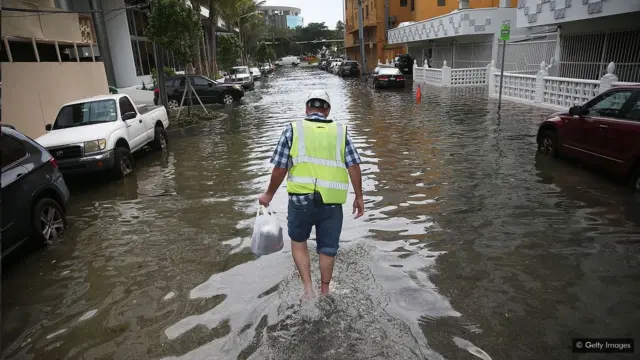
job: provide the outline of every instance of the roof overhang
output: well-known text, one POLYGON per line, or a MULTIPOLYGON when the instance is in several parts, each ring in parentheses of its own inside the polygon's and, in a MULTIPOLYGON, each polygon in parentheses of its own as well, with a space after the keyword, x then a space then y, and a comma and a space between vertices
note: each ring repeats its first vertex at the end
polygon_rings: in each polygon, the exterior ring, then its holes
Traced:
POLYGON ((388 31, 388 44, 397 44, 469 35, 492 35, 499 33, 501 24, 505 21, 510 21, 513 27, 515 26, 516 12, 516 8, 482 8, 478 9, 471 9, 457 10, 448 14, 397 28, 388 31))

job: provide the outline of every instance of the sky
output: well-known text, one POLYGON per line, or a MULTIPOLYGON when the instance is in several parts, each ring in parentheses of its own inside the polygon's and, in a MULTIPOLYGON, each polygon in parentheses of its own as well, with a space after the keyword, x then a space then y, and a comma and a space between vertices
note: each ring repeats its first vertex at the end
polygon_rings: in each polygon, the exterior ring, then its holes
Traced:
POLYGON ((301 9, 301 16, 303 17, 305 25, 312 22, 324 22, 330 29, 334 29, 338 20, 342 21, 343 17, 343 0, 266 0, 265 6, 289 6, 299 8, 301 9))

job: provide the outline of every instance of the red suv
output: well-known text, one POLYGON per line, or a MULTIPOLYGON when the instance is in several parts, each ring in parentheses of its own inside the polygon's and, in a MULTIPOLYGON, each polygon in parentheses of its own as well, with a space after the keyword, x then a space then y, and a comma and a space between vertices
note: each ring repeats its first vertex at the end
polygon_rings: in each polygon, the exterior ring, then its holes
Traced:
POLYGON ((550 115, 539 127, 537 138, 538 152, 551 156, 561 156, 577 160, 581 162, 601 169, 629 181, 632 188, 640 192, 640 85, 615 87, 597 96, 583 105, 571 107, 568 112, 561 112, 550 115))

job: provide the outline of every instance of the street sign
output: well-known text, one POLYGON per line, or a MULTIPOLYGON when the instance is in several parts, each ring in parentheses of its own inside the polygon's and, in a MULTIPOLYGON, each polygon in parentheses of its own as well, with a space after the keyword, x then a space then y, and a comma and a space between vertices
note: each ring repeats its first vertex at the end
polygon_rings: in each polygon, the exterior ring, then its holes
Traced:
POLYGON ((508 41, 510 38, 510 25, 504 24, 501 26, 500 40, 503 41, 508 41))

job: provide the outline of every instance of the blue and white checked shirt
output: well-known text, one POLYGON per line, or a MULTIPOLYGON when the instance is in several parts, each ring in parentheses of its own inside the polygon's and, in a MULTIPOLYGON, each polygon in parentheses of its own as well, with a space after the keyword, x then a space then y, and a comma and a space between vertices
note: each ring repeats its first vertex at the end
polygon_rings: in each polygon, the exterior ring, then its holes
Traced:
MULTIPOLYGON (((282 168, 291 169, 293 162, 290 152, 293 140, 293 130, 290 123, 285 129, 282 134, 270 161, 276 168, 282 168)), ((346 139, 345 160, 345 164, 347 168, 361 163, 361 160, 357 150, 353 144, 353 143, 347 131, 346 139)), ((306 204, 313 199, 313 194, 293 195, 288 195, 292 201, 297 204, 302 205, 306 204)), ((306 120, 332 121, 326 119, 321 113, 311 113, 306 118, 306 120)))

